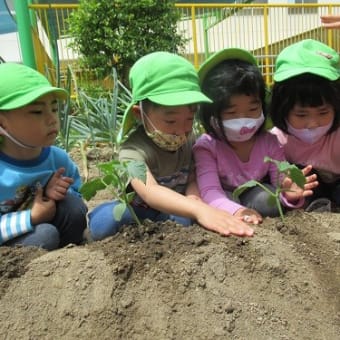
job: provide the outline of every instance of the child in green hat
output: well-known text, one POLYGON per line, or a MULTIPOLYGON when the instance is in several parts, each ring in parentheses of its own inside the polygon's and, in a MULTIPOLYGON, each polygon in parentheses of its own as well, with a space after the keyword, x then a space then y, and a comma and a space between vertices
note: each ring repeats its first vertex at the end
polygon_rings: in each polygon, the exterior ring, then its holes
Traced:
POLYGON ((0 67, 0 183, 0 245, 11 246, 15 245, 36 246, 51 250, 73 243, 78 244, 82 241, 83 232, 86 226, 86 217, 87 209, 78 191, 81 181, 77 168, 66 152, 52 145, 59 131, 58 107, 58 99, 67 99, 67 92, 60 88, 53 87, 43 75, 27 66, 13 63, 2 63, 0 67))
MULTIPOLYGON (((278 184, 287 191, 281 193, 280 200, 285 210, 289 208, 298 208, 304 204, 304 196, 312 194, 313 178, 308 176, 306 190, 300 188, 287 177, 278 177, 276 165, 271 162, 264 162, 266 156, 278 161, 284 161, 284 154, 275 136, 265 130, 266 105, 265 100, 266 92, 264 79, 253 55, 247 51, 239 48, 227 48, 213 54, 201 67, 198 72, 203 93, 213 100, 213 103, 205 103, 200 106, 199 112, 202 124, 206 132, 199 137, 194 146, 193 150, 196 163, 196 173, 198 186, 203 200, 212 206, 217 207, 243 219, 249 223, 257 224, 261 223, 264 217, 275 217, 280 215, 279 207, 269 204, 270 195, 267 190, 274 192, 278 184), (263 185, 249 188, 240 195, 239 199, 235 200, 231 194, 235 189, 250 180, 255 180, 263 185)), ((306 175, 311 167, 303 170, 306 175)))
POLYGON ((310 211, 323 204, 328 211, 331 204, 330 200, 340 207, 340 158, 338 150, 340 143, 340 131, 339 127, 340 111, 340 89, 339 56, 337 52, 321 42, 311 39, 306 39, 293 44, 282 50, 276 59, 270 111, 271 117, 275 127, 272 131, 278 138, 283 148, 287 160, 302 167, 311 164, 318 177, 319 186, 314 189, 314 193, 306 202, 306 210, 310 211))
MULTIPOLYGON (((121 137, 123 141, 120 148, 119 155, 119 160, 139 160, 145 162, 147 169, 146 184, 136 178, 131 181, 131 186, 137 195, 132 204, 135 212, 140 219, 149 219, 155 221, 172 220, 185 226, 192 225, 195 221, 207 229, 215 231, 223 235, 230 235, 251 236, 254 232, 249 226, 226 212, 209 206, 200 199, 194 177, 194 166, 192 162, 192 146, 194 141, 192 135, 193 120, 199 103, 211 101, 200 90, 197 72, 191 63, 181 56, 166 52, 154 52, 143 57, 136 62, 131 69, 129 78, 132 89, 132 101, 125 112, 122 124, 121 137)), ((114 220, 113 209, 117 202, 112 201, 99 205, 89 213, 89 229, 94 240, 99 240, 116 233, 122 225, 134 224, 133 218, 127 208, 120 221, 114 220)))

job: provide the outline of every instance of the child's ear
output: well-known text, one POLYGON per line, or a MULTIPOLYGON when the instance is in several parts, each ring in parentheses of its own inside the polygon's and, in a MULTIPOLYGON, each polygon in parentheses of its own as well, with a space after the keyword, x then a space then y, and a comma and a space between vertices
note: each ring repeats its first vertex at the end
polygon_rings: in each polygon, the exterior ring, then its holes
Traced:
POLYGON ((132 112, 134 116, 137 120, 142 120, 141 113, 141 111, 139 105, 134 105, 132 108, 132 112))

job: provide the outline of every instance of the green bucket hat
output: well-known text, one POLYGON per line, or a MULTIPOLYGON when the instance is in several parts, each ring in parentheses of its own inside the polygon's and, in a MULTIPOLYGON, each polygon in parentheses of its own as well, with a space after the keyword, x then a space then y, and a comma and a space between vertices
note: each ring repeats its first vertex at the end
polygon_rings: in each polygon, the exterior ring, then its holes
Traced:
POLYGON ((310 73, 333 81, 338 79, 340 75, 339 72, 339 54, 329 46, 324 44, 319 41, 311 39, 306 39, 290 45, 282 50, 277 57, 275 65, 274 81, 278 82, 283 81, 292 77, 306 73, 310 73))
POLYGON ((199 78, 201 85, 209 71, 222 62, 226 60, 233 59, 237 59, 245 61, 257 66, 257 62, 255 58, 251 53, 246 50, 238 48, 226 48, 215 53, 208 58, 200 67, 198 71, 199 78))
POLYGON ((13 63, 2 63, 0 66, 0 110, 11 110, 25 106, 42 96, 49 93, 55 93, 58 98, 62 99, 66 99, 68 95, 67 91, 61 88, 53 87, 49 82, 46 77, 37 71, 25 65, 13 63))
POLYGON ((203 102, 211 102, 211 100, 201 92, 197 73, 194 67, 188 60, 181 56, 167 52, 160 51, 151 53, 139 59, 132 67, 129 74, 129 79, 132 92, 132 101, 125 111, 123 117, 121 129, 118 135, 118 142, 122 141, 137 123, 132 111, 132 107, 137 103, 145 99, 149 100, 160 105, 169 106, 177 106, 186 105, 203 102))

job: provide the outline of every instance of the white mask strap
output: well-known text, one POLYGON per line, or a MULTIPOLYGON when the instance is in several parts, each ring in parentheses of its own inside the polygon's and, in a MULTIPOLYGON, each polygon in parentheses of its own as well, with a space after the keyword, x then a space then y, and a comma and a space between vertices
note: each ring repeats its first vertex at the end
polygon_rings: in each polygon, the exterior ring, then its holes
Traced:
POLYGON ((0 134, 4 135, 9 138, 12 142, 19 146, 23 148, 30 149, 34 149, 38 147, 28 145, 21 142, 7 132, 4 128, 0 126, 0 134))

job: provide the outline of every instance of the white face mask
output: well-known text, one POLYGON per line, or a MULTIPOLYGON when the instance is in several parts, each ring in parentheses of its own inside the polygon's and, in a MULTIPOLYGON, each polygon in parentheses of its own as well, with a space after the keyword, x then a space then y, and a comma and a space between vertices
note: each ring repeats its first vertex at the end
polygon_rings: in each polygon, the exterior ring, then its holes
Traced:
POLYGON ((332 121, 328 124, 327 125, 311 129, 298 129, 294 128, 286 121, 288 133, 294 136, 304 142, 310 144, 312 144, 316 142, 328 132, 331 127, 333 123, 333 121, 332 121))
POLYGON ((249 140, 257 131, 261 126, 265 120, 264 116, 262 112, 259 118, 240 118, 236 119, 224 120, 223 121, 224 132, 227 139, 232 142, 241 142, 249 140))

